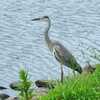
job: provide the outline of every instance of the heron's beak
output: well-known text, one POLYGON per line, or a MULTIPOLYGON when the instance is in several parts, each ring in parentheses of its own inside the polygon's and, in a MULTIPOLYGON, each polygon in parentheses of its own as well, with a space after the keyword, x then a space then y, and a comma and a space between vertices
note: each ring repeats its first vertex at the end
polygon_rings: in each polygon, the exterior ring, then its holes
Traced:
POLYGON ((42 20, 40 19, 42 18, 34 18, 36 19, 32 19, 32 21, 42 20))

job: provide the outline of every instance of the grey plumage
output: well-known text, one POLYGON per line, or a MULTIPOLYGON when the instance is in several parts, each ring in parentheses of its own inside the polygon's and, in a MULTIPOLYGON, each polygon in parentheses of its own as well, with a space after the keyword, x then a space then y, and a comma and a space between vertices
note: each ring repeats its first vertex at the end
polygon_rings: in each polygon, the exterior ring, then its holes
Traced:
POLYGON ((50 39, 49 35, 48 35, 51 24, 50 18, 48 16, 44 16, 40 18, 36 18, 31 21, 34 21, 38 20, 42 21, 46 21, 48 25, 47 26, 44 33, 45 37, 45 40, 47 45, 51 52, 51 54, 52 52, 54 56, 59 63, 60 61, 61 67, 61 80, 63 83, 63 70, 62 65, 64 65, 80 73, 82 72, 82 68, 81 67, 77 62, 73 55, 60 43, 58 41, 52 40, 50 39))
POLYGON ((80 73, 82 72, 82 68, 81 67, 77 62, 73 55, 62 45, 58 42, 57 43, 55 40, 54 45, 53 47, 55 51, 54 52, 55 57, 57 60, 58 61, 64 65, 80 73))

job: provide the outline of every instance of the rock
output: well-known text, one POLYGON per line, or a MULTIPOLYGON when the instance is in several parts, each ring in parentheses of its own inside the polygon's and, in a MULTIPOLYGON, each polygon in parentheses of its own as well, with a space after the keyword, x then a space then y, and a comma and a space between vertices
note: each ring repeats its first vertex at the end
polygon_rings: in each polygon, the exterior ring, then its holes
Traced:
POLYGON ((16 91, 20 91, 21 90, 19 86, 19 83, 21 82, 14 82, 12 83, 8 86, 12 89, 16 91))
POLYGON ((18 97, 10 97, 5 100, 19 100, 18 97))
POLYGON ((0 90, 7 89, 6 87, 0 86, 0 90))
POLYGON ((43 95, 47 94, 49 89, 45 88, 37 88, 35 91, 35 93, 39 95, 43 95))
POLYGON ((38 97, 41 96, 46 95, 47 94, 49 89, 47 88, 38 88, 35 90, 35 94, 37 94, 33 96, 32 100, 39 100, 38 97))
MULTIPOLYGON (((46 80, 48 81, 44 80, 39 80, 35 81, 35 83, 37 87, 37 88, 34 89, 34 91, 36 95, 32 97, 34 98, 31 100, 39 100, 37 99, 39 96, 46 95, 48 92, 48 90, 54 88, 55 85, 53 81, 50 81, 46 80)), ((21 89, 20 87, 19 89, 20 82, 14 82, 9 85, 11 89, 18 91, 22 90, 21 89)), ((5 100, 18 100, 17 96, 16 98, 12 97, 10 97, 5 100)))
POLYGON ((83 72, 81 73, 90 74, 88 73, 92 73, 97 69, 88 63, 83 69, 83 72))
POLYGON ((53 82, 45 80, 38 80, 36 81, 35 82, 36 86, 40 88, 40 87, 47 88, 51 89, 55 87, 54 86, 53 82))
MULTIPOLYGON (((54 88, 54 83, 52 81, 44 80, 38 80, 36 81, 35 82, 36 86, 40 88, 40 87, 47 88, 51 89, 54 88)), ((17 91, 20 91, 22 89, 19 87, 20 83, 18 80, 18 82, 14 82, 9 85, 10 88, 17 91)))
POLYGON ((2 93, 0 95, 0 100, 4 100, 10 97, 9 96, 9 95, 2 93))

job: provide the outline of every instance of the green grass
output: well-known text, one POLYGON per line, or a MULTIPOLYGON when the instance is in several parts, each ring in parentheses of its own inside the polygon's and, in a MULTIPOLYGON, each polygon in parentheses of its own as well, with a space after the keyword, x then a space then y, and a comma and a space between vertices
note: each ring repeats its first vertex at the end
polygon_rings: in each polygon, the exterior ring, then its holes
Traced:
POLYGON ((30 79, 27 71, 23 69, 21 69, 19 73, 19 80, 20 78, 19 82, 20 81, 18 85, 19 90, 20 88, 19 93, 19 100, 32 100, 33 94, 34 96, 33 88, 32 87, 33 83, 30 79))
POLYGON ((96 71, 92 74, 85 75, 87 74, 80 75, 72 78, 67 78, 65 79, 63 84, 59 83, 57 85, 55 88, 55 89, 49 91, 49 93, 45 96, 43 96, 39 97, 39 100, 100 100, 100 64, 97 64, 96 67, 96 71))

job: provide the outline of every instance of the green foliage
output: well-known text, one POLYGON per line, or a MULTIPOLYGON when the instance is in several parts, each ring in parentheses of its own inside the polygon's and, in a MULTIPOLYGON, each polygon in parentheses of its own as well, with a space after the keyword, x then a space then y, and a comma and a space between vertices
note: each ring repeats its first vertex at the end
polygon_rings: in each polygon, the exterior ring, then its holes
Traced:
POLYGON ((28 72, 23 69, 21 69, 19 73, 20 82, 19 85, 20 90, 19 95, 19 99, 22 100, 32 100, 33 95, 32 82, 33 81, 30 81, 28 74, 28 72))
POLYGON ((96 67, 96 71, 92 74, 84 74, 70 78, 67 78, 65 79, 63 84, 61 84, 59 83, 55 88, 55 89, 49 91, 49 92, 46 96, 42 96, 41 95, 40 100, 100 100, 100 64, 97 64, 96 67))

